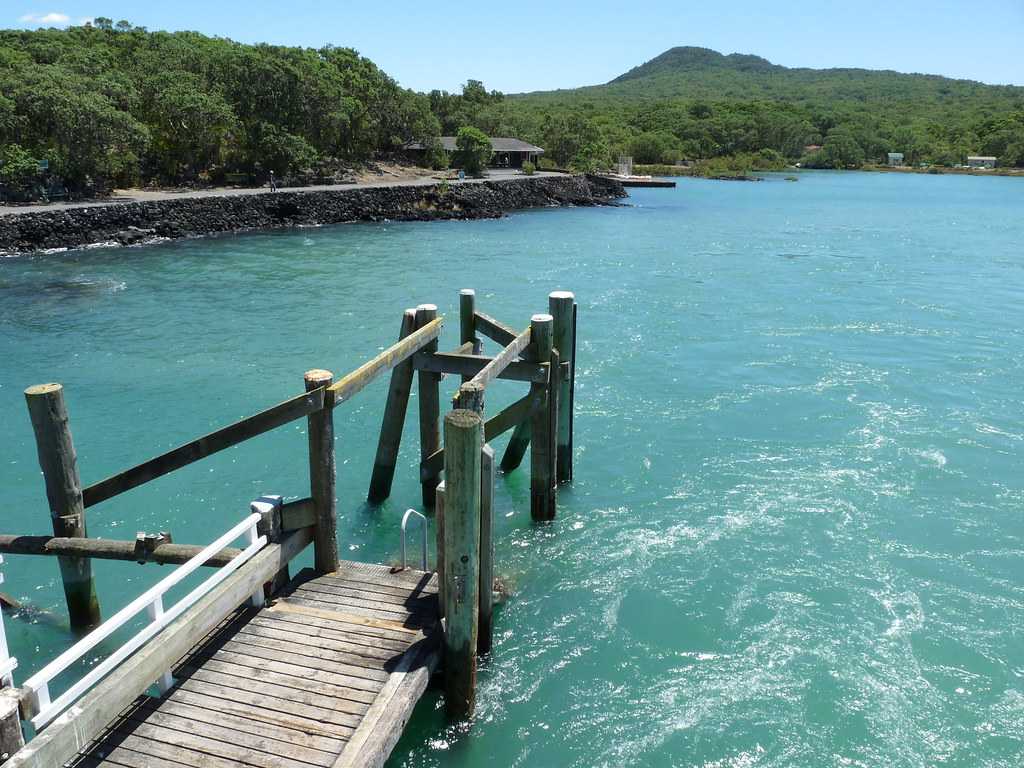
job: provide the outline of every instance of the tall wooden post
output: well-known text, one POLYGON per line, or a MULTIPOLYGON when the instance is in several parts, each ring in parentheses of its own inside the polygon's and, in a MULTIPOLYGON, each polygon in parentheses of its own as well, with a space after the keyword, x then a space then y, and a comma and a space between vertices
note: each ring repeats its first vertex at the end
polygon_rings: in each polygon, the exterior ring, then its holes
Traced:
MULTIPOLYGON (((418 374, 419 396, 419 419, 421 462, 440 449, 440 374, 420 370, 418 374)), ((422 481, 422 499, 424 507, 430 508, 434 507, 436 490, 440 480, 438 472, 422 481)), ((437 306, 432 304, 422 304, 416 308, 416 328, 422 327, 437 318, 437 306)), ((439 344, 436 339, 424 347, 425 353, 436 353, 439 344)))
MULTIPOLYGON (((314 566, 318 573, 330 573, 338 570, 339 560, 337 538, 336 473, 334 442, 333 404, 325 400, 324 409, 307 416, 311 496, 315 509, 314 547, 314 566)), ((309 392, 331 385, 334 375, 328 370, 313 369, 304 374, 305 391, 309 392)))
POLYGON ((19 713, 19 693, 17 689, 6 687, 0 689, 0 765, 24 746, 24 742, 19 713))
POLYGON ((471 719, 475 710, 476 656, 478 642, 481 466, 481 452, 483 444, 483 420, 475 412, 459 409, 447 413, 444 420, 446 469, 446 486, 444 538, 445 550, 445 701, 448 714, 457 719, 471 719))
MULTIPOLYGON (((460 344, 473 343, 473 354, 479 354, 482 346, 475 333, 475 291, 471 289, 461 289, 460 294, 460 344)), ((467 381, 472 377, 464 376, 462 381, 467 381)))
MULTIPOLYGON (((553 426, 551 422, 551 397, 557 397, 557 393, 553 393, 552 381, 557 382, 557 371, 551 370, 548 384, 535 384, 530 386, 539 398, 541 405, 534 412, 531 418, 531 515, 534 520, 540 521, 553 519, 555 514, 555 492, 556 474, 553 426)), ((538 361, 550 361, 552 357, 552 342, 553 320, 551 314, 537 314, 531 318, 531 334, 538 361)))
POLYGON ((494 450, 486 444, 482 447, 481 460, 480 531, 479 626, 477 648, 478 654, 485 654, 490 652, 493 642, 493 602, 494 556, 493 533, 495 465, 494 450))
MULTIPOLYGON (((375 460, 367 500, 372 504, 378 504, 390 496, 412 384, 413 370, 413 362, 411 357, 395 367, 392 372, 375 460)), ((406 309, 403 315, 399 338, 403 339, 414 331, 416 309, 406 309)))
MULTIPOLYGON (((575 298, 573 293, 565 291, 556 291, 549 294, 549 311, 553 318, 553 346, 558 350, 560 363, 568 363, 571 371, 575 357, 574 342, 575 338, 574 319, 575 298)), ((573 470, 572 441, 572 396, 571 389, 574 384, 571 376, 561 376, 558 397, 558 420, 556 441, 557 447, 557 479, 559 483, 571 483, 573 470)))
MULTIPOLYGON (((62 386, 53 383, 34 386, 24 390, 37 445, 39 463, 44 477, 54 535, 60 537, 86 537, 86 521, 81 484, 62 386)), ((59 557, 59 563, 72 630, 79 631, 91 629, 100 623, 100 610, 95 588, 90 558, 59 557)))

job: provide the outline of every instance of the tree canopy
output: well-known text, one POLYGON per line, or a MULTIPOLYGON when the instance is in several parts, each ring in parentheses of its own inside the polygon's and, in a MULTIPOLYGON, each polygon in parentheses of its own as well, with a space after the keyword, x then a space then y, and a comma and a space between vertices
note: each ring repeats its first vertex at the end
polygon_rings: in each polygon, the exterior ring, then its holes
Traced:
POLYGON ((405 89, 354 50, 329 46, 318 49, 243 44, 190 32, 149 32, 126 21, 99 18, 91 25, 60 30, 0 31, 0 146, 14 146, 48 165, 73 190, 89 184, 127 184, 137 182, 177 182, 235 172, 297 171, 336 161, 359 161, 400 147, 404 143, 441 134, 429 97, 405 89))

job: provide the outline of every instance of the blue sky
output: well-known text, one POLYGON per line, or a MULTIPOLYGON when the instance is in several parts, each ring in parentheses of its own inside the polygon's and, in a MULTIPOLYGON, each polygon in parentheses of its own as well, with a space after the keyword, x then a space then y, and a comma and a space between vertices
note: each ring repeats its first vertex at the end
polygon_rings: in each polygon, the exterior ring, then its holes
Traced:
POLYGON ((60 26, 98 15, 125 20, 154 29, 192 29, 245 42, 266 42, 317 47, 327 43, 357 48, 405 86, 421 90, 438 88, 456 91, 467 78, 482 79, 488 87, 510 92, 602 83, 676 45, 697 45, 725 52, 754 53, 786 66, 830 67, 850 66, 933 73, 997 83, 1024 84, 1024 0, 908 0, 798 3, 737 0, 727 3, 673 1, 561 2, 522 0, 510 3, 380 2, 376 3, 231 0, 176 0, 159 4, 105 0, 0 0, 3 27, 60 26))

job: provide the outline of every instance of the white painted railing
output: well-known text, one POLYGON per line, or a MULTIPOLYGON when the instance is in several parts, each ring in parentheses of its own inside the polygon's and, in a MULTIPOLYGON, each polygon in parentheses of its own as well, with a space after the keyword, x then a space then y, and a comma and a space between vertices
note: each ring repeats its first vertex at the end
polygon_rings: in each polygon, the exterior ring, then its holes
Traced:
MULTIPOLYGON (((9 686, 13 686, 12 671, 18 667, 17 659, 10 656, 6 638, 2 610, 0 610, 0 687, 9 686)), ((0 572, 0 585, 4 580, 2 572, 0 572)), ((3 564, 3 557, 0 555, 0 564, 3 564)))
MULTIPOLYGON (((171 574, 112 616, 49 664, 26 680, 23 686, 34 699, 34 709, 38 713, 30 720, 37 730, 52 720, 123 661, 255 555, 266 543, 266 537, 257 535, 257 524, 262 517, 258 514, 250 514, 241 522, 179 567, 171 574), (104 640, 144 610, 148 612, 150 622, 143 629, 59 696, 51 701, 48 684, 104 640), (212 557, 243 535, 248 538, 248 546, 169 609, 164 608, 163 597, 166 592, 201 567, 212 557)), ((167 670, 158 681, 161 691, 166 691, 174 682, 167 670)), ((262 605, 263 595, 260 589, 249 599, 254 606, 262 605)))

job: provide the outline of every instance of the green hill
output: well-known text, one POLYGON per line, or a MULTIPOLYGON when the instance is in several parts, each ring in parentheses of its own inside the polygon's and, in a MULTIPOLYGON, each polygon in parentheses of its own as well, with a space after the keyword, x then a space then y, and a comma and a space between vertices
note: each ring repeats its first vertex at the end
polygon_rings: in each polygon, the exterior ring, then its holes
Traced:
POLYGON ((736 54, 724 55, 710 49, 694 47, 675 47, 615 78, 606 84, 573 89, 519 94, 518 98, 597 98, 612 97, 624 99, 768 99, 799 102, 834 101, 864 102, 871 101, 930 101, 955 106, 965 99, 1012 107, 1024 105, 1024 87, 988 85, 976 81, 952 79, 936 75, 899 73, 894 71, 851 68, 812 69, 808 68, 788 68, 754 55, 736 54))
POLYGON ((706 48, 675 47, 602 85, 513 95, 507 100, 504 120, 519 127, 529 139, 553 148, 556 161, 570 163, 586 143, 592 145, 579 160, 626 152, 646 162, 668 162, 682 158, 712 158, 769 151, 794 161, 804 156, 804 146, 825 144, 826 153, 804 158, 807 164, 844 167, 884 161, 888 151, 903 151, 909 161, 950 165, 964 162, 966 154, 996 154, 1004 166, 1024 166, 1024 87, 998 86, 932 75, 858 69, 786 68, 754 55, 720 53, 706 48), (584 136, 573 148, 563 140, 566 131, 584 136))

